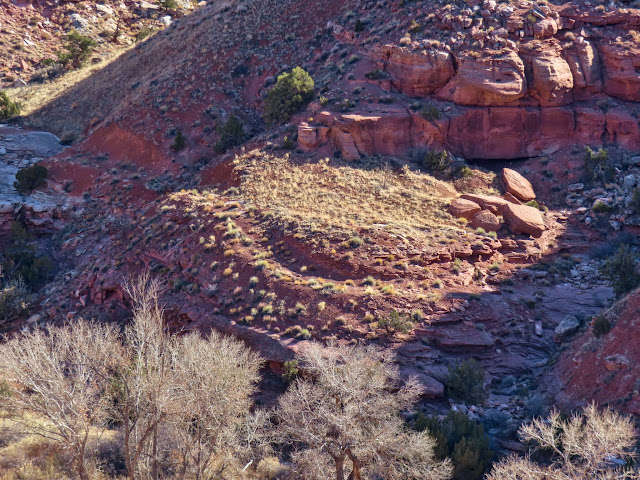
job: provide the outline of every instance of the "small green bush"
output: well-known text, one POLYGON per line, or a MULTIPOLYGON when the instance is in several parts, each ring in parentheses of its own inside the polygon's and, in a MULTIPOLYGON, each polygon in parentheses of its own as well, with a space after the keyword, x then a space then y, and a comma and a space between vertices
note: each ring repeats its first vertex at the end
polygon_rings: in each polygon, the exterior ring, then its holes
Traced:
POLYGON ((294 360, 285 361, 283 368, 283 376, 286 381, 290 382, 294 381, 297 377, 299 373, 299 364, 298 360, 294 359, 294 360))
POLYGON ((364 29, 364 24, 362 23, 360 19, 359 19, 355 22, 354 31, 357 33, 363 32, 365 28, 364 29))
POLYGON ((5 91, 0 91, 0 120, 4 121, 12 117, 17 116, 20 112, 22 107, 20 103, 11 100, 8 95, 5 91))
POLYGON ((378 326, 386 329, 390 333, 408 333, 413 328, 413 324, 410 319, 410 315, 400 314, 397 310, 393 309, 386 317, 381 318, 378 322, 378 326))
POLYGON ((176 1, 177 0, 159 0, 158 5, 163 11, 168 12, 173 12, 177 10, 178 9, 178 5, 176 1))
POLYGON ((371 80, 379 80, 387 77, 387 74, 383 71, 379 69, 376 69, 365 74, 365 77, 371 80))
POLYGON ((435 106, 431 105, 427 105, 422 108, 422 109, 420 113, 423 118, 428 121, 434 121, 439 119, 440 117, 440 112, 435 106))
POLYGON ((222 154, 231 148, 241 144, 245 138, 245 134, 243 129, 243 125, 241 121, 238 117, 231 115, 225 123, 219 124, 217 131, 219 138, 215 146, 215 151, 222 154))
POLYGON ((637 258, 631 247, 627 244, 621 244, 615 255, 611 256, 600 268, 600 272, 602 276, 608 279, 615 293, 616 297, 620 297, 640 286, 640 275, 637 270, 637 258))
POLYGON ((525 205, 535 208, 539 210, 541 210, 539 203, 535 200, 528 201, 525 205))
POLYGON ((351 248, 357 248, 364 244, 364 240, 360 237, 358 237, 357 236, 349 239, 348 243, 351 248))
POLYGON ((176 136, 175 137, 174 142, 170 147, 171 151, 175 153, 177 153, 185 148, 186 144, 186 139, 182 132, 178 129, 176 132, 176 136))
POLYGON ((474 172, 473 171, 470 167, 465 165, 466 166, 464 166, 458 170, 457 175, 461 178, 469 178, 474 176, 474 172))
POLYGON ((596 213, 608 213, 615 209, 614 208, 613 206, 601 201, 596 201, 592 208, 593 212, 596 213))
POLYGON ((604 149, 600 148, 599 150, 595 151, 588 147, 585 148, 585 171, 589 180, 600 180, 604 182, 613 180, 616 171, 608 164, 608 152, 604 149))
POLYGON ((11 281, 6 283, 0 287, 0 319, 5 320, 11 319, 27 311, 31 301, 31 297, 24 282, 20 280, 11 281))
POLYGON ((36 164, 32 166, 21 169, 16 173, 16 180, 14 183, 14 187, 19 192, 23 194, 28 194, 43 184, 48 174, 48 170, 44 167, 36 164))
POLYGON ((288 73, 284 73, 279 76, 276 84, 268 93, 264 103, 264 109, 263 118, 268 125, 275 125, 283 123, 289 120, 290 116, 300 110, 306 104, 313 99, 315 85, 313 79, 303 68, 297 67, 288 73))
POLYGON ((483 368, 475 359, 470 359, 462 362, 454 367, 449 369, 449 373, 446 382, 448 396, 454 400, 463 402, 468 404, 483 405, 487 397, 487 392, 485 386, 485 373, 483 368))
POLYGON ((451 165, 451 161, 447 152, 445 151, 440 151, 432 150, 425 154, 423 161, 423 165, 427 168, 433 171, 438 172, 442 172, 447 169, 451 165))
POLYGON ((596 338, 600 338, 600 337, 609 333, 611 329, 611 324, 607 318, 603 315, 599 315, 594 318, 592 330, 596 338))
POLYGON ((440 461, 450 457, 454 466, 453 480, 479 480, 490 465, 494 455, 490 447, 490 439, 485 433, 482 425, 469 419, 466 415, 460 412, 449 411, 446 417, 441 421, 434 417, 429 417, 419 414, 413 427, 419 431, 428 430, 436 442, 435 455, 440 461))
POLYGON ((58 52, 58 62, 63 65, 69 65, 75 69, 80 68, 89 58, 97 45, 96 41, 74 30, 64 37, 66 42, 64 46, 65 51, 58 52))
POLYGON ((147 26, 143 26, 136 35, 135 39, 137 43, 138 42, 141 42, 155 33, 156 33, 157 29, 152 27, 147 26))

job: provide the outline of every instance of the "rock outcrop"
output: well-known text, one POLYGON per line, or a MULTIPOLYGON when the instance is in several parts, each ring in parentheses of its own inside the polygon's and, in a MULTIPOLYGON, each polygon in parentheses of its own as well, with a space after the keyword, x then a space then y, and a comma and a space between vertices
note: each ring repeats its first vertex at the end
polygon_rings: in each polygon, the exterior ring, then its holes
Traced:
POLYGON ((549 51, 533 57, 531 61, 533 80, 533 85, 531 89, 531 96, 537 100, 541 106, 556 106, 571 103, 572 99, 572 91, 574 86, 573 75, 568 63, 556 52, 549 51))
POLYGON ((411 96, 427 96, 435 93, 448 82, 455 73, 452 55, 446 51, 432 50, 414 50, 399 46, 388 45, 383 48, 382 53, 384 60, 384 71, 388 73, 390 77, 391 87, 411 96))
POLYGON ((521 58, 514 52, 508 52, 496 58, 492 57, 477 57, 470 56, 459 60, 458 71, 451 81, 438 92, 438 97, 462 105, 485 106, 499 106, 516 102, 526 94, 527 88, 524 65, 521 58))

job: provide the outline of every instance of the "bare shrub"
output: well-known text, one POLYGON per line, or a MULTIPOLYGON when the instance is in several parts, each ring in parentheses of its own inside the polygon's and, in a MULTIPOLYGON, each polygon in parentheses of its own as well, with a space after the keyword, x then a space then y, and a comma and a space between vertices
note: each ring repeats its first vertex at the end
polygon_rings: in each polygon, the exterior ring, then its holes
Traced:
POLYGON ((175 415, 171 418, 172 429, 179 446, 182 468, 189 478, 200 479, 214 478, 232 465, 247 436, 243 435, 248 417, 259 376, 261 362, 258 355, 239 342, 222 336, 212 331, 206 339, 197 332, 182 337, 172 344, 171 349, 173 374, 172 399, 175 415))
POLYGON ((547 419, 539 418, 526 425, 522 426, 519 433, 522 440, 533 444, 535 449, 546 450, 552 454, 553 458, 551 465, 540 465, 527 458, 512 457, 495 465, 486 480, 587 480, 631 480, 639 477, 613 461, 616 459, 625 460, 629 459, 636 440, 632 421, 608 408, 601 411, 592 403, 580 414, 576 414, 564 421, 556 410, 547 419))

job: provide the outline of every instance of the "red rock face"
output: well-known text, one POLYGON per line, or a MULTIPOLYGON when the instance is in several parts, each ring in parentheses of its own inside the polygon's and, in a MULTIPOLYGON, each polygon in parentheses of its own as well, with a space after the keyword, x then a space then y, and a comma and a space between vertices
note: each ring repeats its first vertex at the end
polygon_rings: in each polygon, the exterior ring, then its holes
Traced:
MULTIPOLYGON (((396 105, 372 105, 365 111, 355 114, 332 115, 328 112, 320 112, 317 119, 328 131, 328 137, 335 149, 340 151, 344 159, 351 160, 360 158, 360 154, 367 155, 379 154, 388 155, 394 155, 407 152, 413 146, 411 116, 406 108, 396 105)), ((318 146, 325 142, 316 140, 306 124, 297 130, 303 135, 303 142, 305 146, 312 143, 318 146)))
POLYGON ((584 95, 580 90, 587 90, 591 93, 596 93, 602 91, 602 81, 600 73, 601 66, 598 51, 591 42, 583 40, 572 47, 564 52, 566 60, 570 68, 573 77, 574 87, 577 90, 576 95, 584 95))

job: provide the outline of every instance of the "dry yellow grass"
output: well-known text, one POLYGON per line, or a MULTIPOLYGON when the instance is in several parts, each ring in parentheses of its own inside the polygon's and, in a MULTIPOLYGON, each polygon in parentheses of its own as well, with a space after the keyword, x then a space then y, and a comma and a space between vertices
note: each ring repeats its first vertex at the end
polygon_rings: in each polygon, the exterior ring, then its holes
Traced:
POLYGON ((34 84, 30 84, 24 87, 8 89, 6 90, 10 98, 22 104, 21 115, 28 116, 60 96, 77 84, 99 71, 114 61, 129 49, 125 48, 108 54, 106 58, 100 62, 80 69, 71 71, 49 82, 34 84))
POLYGON ((236 170, 242 178, 240 189, 242 197, 260 210, 272 212, 274 219, 284 225, 294 225, 298 231, 314 234, 321 233, 348 236, 379 230, 413 239, 434 239, 439 237, 456 235, 462 231, 447 211, 447 207, 457 195, 453 186, 422 173, 409 171, 395 172, 383 168, 367 170, 348 166, 334 166, 327 158, 319 163, 297 164, 291 161, 289 156, 276 157, 257 150, 236 159, 236 170))

